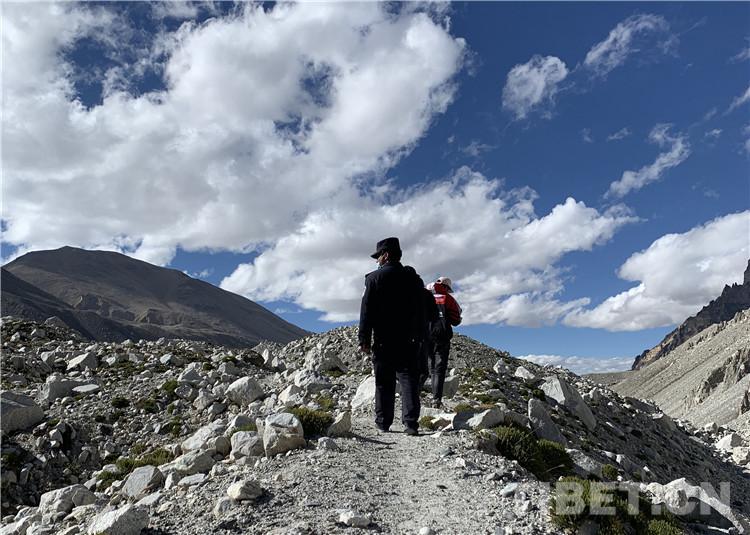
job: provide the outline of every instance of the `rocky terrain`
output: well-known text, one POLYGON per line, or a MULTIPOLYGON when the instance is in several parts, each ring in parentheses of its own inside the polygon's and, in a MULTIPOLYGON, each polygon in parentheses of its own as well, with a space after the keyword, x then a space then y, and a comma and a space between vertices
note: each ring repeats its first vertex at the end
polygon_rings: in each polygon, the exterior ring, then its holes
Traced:
POLYGON ((315 534, 372 532, 433 534, 442 533, 536 534, 541 533, 750 533, 750 458, 740 456, 749 443, 725 427, 697 428, 685 420, 669 418, 653 404, 626 397, 567 371, 521 361, 460 335, 454 339, 444 408, 423 407, 420 437, 408 437, 396 423, 388 434, 377 431, 372 422, 374 387, 369 361, 356 350, 356 330, 343 328, 281 344, 263 342, 250 349, 219 346, 207 342, 167 339, 93 343, 75 334, 54 317, 42 323, 6 317, 2 321, 2 534, 129 534, 236 533, 315 534), (561 514, 558 499, 564 482, 590 486, 612 481, 644 500, 640 516, 626 515, 622 500, 616 502, 615 516, 594 515, 592 502, 576 514, 561 514), (730 493, 714 496, 697 486, 703 481, 715 487, 726 481, 730 493), (690 505, 703 504, 703 514, 689 513, 690 505))
POLYGON ((750 259, 744 273, 743 282, 725 286, 720 296, 701 309, 696 315, 687 319, 673 331, 666 335, 664 339, 655 347, 645 351, 635 359, 632 369, 636 370, 644 367, 663 357, 692 337, 709 327, 732 319, 742 310, 750 309, 750 259))
POLYGON ((612 387, 621 394, 652 400, 667 413, 674 417, 689 419, 696 426, 715 424, 731 426, 742 430, 750 414, 750 309, 737 313, 733 319, 710 326, 671 351, 667 355, 647 366, 631 373, 623 380, 612 387))
POLYGON ((1 303, 3 314, 39 321, 55 316, 87 338, 99 341, 138 339, 156 340, 161 337, 200 340, 229 346, 244 347, 266 340, 286 343, 308 333, 249 300, 173 269, 161 268, 116 252, 86 250, 70 247, 55 250, 30 252, 3 266, 1 303))

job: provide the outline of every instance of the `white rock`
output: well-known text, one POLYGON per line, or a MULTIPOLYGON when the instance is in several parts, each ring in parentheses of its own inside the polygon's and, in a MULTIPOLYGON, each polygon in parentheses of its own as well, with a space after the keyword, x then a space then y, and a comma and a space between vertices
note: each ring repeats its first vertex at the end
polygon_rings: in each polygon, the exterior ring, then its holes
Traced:
POLYGON ((370 520, 367 516, 351 510, 348 510, 341 513, 338 520, 340 523, 350 527, 367 528, 370 524, 370 520))
POLYGON ((213 467, 216 462, 212 455, 208 451, 200 450, 194 450, 182 455, 173 461, 159 467, 163 473, 176 472, 182 477, 199 473, 206 473, 213 467))
POLYGON ((178 380, 179 382, 195 384, 200 383, 203 379, 201 375, 197 369, 196 363, 192 363, 179 375, 178 380))
POLYGON ((743 445, 743 440, 741 436, 736 433, 730 433, 715 443, 718 450, 730 452, 734 448, 743 445))
POLYGON ((514 376, 526 380, 533 380, 537 378, 533 373, 523 366, 519 366, 514 372, 514 376))
POLYGON ((279 394, 278 399, 281 403, 288 407, 302 404, 304 400, 304 393, 303 389, 294 384, 290 384, 279 394))
POLYGON ((198 473, 200 474, 196 474, 182 478, 175 484, 179 487, 189 487, 195 485, 199 485, 206 481, 208 477, 206 474, 198 473))
POLYGON ((489 409, 479 413, 469 419, 467 423, 468 427, 473 430, 478 430, 491 428, 496 426, 503 422, 505 418, 505 411, 499 407, 493 407, 489 409))
POLYGON ((263 443, 266 454, 268 457, 306 446, 302 424, 299 421, 294 415, 286 413, 279 413, 279 414, 268 416, 264 422, 263 431, 263 443))
POLYGON ((96 355, 87 352, 70 360, 67 365, 67 371, 88 369, 89 370, 96 370, 98 366, 98 361, 96 355))
POLYGON ((40 397, 43 402, 50 403, 56 399, 71 396, 73 388, 85 384, 84 382, 69 379, 57 374, 52 374, 46 378, 45 384, 40 387, 40 397))
POLYGON ((228 497, 220 497, 217 501, 213 509, 213 514, 215 518, 220 519, 224 517, 231 509, 235 501, 228 497))
POLYGON ((31 397, 8 391, 4 391, 0 393, 0 427, 3 433, 9 433, 17 430, 28 429, 44 419, 44 412, 31 397))
POLYGON ((161 487, 164 481, 164 477, 158 467, 148 465, 136 468, 127 478, 121 492, 128 497, 137 500, 142 498, 148 494, 161 487))
POLYGON ((294 375, 294 384, 306 392, 312 394, 318 393, 331 387, 331 383, 329 379, 316 371, 305 368, 298 370, 294 375))
POLYGON ((72 393, 75 395, 81 395, 85 396, 99 392, 101 388, 98 384, 88 384, 84 385, 78 386, 72 389, 72 393))
POLYGON ((248 456, 260 456, 264 453, 264 449, 262 437, 257 432, 247 431, 238 431, 233 434, 231 438, 231 458, 235 459, 248 456))
POLYGON ((552 419, 547 411, 544 403, 536 398, 530 397, 528 403, 528 408, 527 415, 529 419, 531 429, 538 438, 543 439, 551 440, 564 445, 568 443, 552 419))
POLYGON ((232 499, 236 501, 240 501, 255 500, 263 495, 263 489, 257 481, 248 479, 236 482, 229 486, 227 490, 227 495, 232 499))
POLYGON ((351 412, 345 410, 344 412, 337 414, 333 423, 329 427, 326 434, 331 437, 340 437, 349 435, 351 432, 351 412))
POLYGON ((101 513, 95 516, 88 528, 87 533, 91 535, 139 535, 142 529, 147 527, 150 519, 147 510, 144 508, 132 505, 126 505, 126 506, 115 510, 101 513))
POLYGON ((375 376, 369 376, 358 387, 354 397, 351 402, 351 406, 352 410, 365 409, 374 408, 375 392, 375 376))
POLYGON ((223 455, 227 455, 231 448, 229 441, 225 436, 226 426, 222 421, 218 420, 200 428, 196 432, 181 443, 181 448, 183 452, 195 450, 215 449, 219 453, 223 455))
POLYGON ((339 447, 333 439, 329 437, 322 437, 318 440, 318 444, 317 446, 319 450, 324 451, 336 452, 341 451, 339 447))
POLYGON ((227 399, 233 403, 244 408, 254 401, 264 396, 264 393, 260 385, 252 377, 243 377, 230 384, 225 394, 227 399))
POLYGON ((732 449, 732 457, 734 462, 740 465, 744 465, 750 462, 750 448, 746 447, 736 447, 732 449))
POLYGON ((579 417, 584 424, 589 430, 593 430, 596 426, 596 420, 593 414, 576 389, 557 376, 553 376, 546 379, 541 388, 547 397, 553 399, 566 408, 572 413, 579 417))
POLYGON ((39 510, 40 514, 63 512, 69 513, 75 507, 92 504, 96 502, 96 495, 90 491, 83 485, 76 484, 44 493, 40 496, 39 510))

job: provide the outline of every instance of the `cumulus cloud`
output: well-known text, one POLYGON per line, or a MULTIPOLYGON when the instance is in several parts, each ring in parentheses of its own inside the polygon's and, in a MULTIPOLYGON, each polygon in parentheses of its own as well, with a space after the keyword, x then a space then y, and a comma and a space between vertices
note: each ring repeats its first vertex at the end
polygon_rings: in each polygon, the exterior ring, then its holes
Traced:
POLYGON ((584 66, 592 71, 598 76, 605 76, 614 69, 624 64, 628 57, 634 53, 644 48, 655 48, 663 52, 668 50, 676 43, 676 39, 669 31, 669 25, 663 17, 651 14, 642 14, 628 17, 611 30, 607 38, 593 46, 588 52, 584 61, 584 66), (660 42, 657 38, 662 38, 660 42))
POLYGON ((623 127, 623 128, 612 134, 607 137, 607 141, 615 141, 623 139, 631 135, 631 130, 627 127, 623 127))
MULTIPOLYGON (((379 177, 422 137, 435 115, 443 112, 454 97, 453 77, 461 67, 466 43, 450 34, 445 25, 415 7, 393 14, 377 3, 277 4, 270 9, 251 2, 201 24, 186 22, 175 32, 161 35, 150 51, 138 57, 164 76, 164 88, 139 95, 120 82, 107 84, 100 104, 84 107, 76 93, 73 65, 64 56, 81 39, 94 37, 104 51, 127 44, 106 39, 110 29, 127 23, 114 9, 71 3, 5 4, 3 11, 3 154, 4 240, 24 250, 70 245, 121 250, 154 263, 168 264, 177 248, 248 251, 296 232, 309 215, 329 204, 351 204, 361 195, 361 177, 379 177)), ((115 81, 119 76, 118 65, 104 75, 115 81)))
POLYGON ((516 357, 518 358, 528 360, 539 365, 559 366, 567 369, 579 375, 594 373, 614 372, 630 370, 633 362, 633 357, 604 357, 600 358, 590 357, 566 356, 552 355, 538 355, 533 354, 516 357))
POLYGON ((610 297, 593 309, 572 311, 563 322, 571 326, 602 328, 614 331, 630 331, 676 324, 697 312, 720 294, 724 285, 742 281, 750 252, 750 210, 720 217, 681 234, 668 234, 655 241, 645 250, 632 255, 618 270, 619 278, 638 283, 626 291, 610 297))
POLYGON ((531 111, 549 104, 553 101, 559 85, 567 76, 569 72, 564 62, 557 57, 536 55, 526 63, 514 66, 508 74, 502 94, 502 102, 503 108, 511 112, 517 119, 525 119, 531 111))
POLYGON ((682 163, 690 154, 690 147, 685 136, 681 134, 674 135, 670 134, 670 124, 659 124, 654 127, 649 135, 649 140, 661 147, 669 146, 668 150, 660 154, 654 162, 636 171, 627 170, 622 175, 620 179, 611 183, 605 196, 609 198, 613 197, 620 198, 634 190, 638 190, 649 183, 659 180, 665 171, 682 163))
POLYGON ((239 267, 220 284, 225 289, 259 300, 289 300, 304 308, 325 311, 324 320, 345 321, 356 319, 363 286, 363 275, 376 267, 367 255, 374 246, 373 237, 399 235, 404 253, 404 262, 416 267, 426 282, 444 274, 450 275, 456 285, 456 297, 465 309, 465 323, 502 323, 512 325, 539 325, 554 322, 563 315, 588 303, 585 299, 572 302, 560 302, 556 297, 562 287, 561 275, 555 265, 567 252, 587 250, 610 239, 616 229, 636 219, 621 206, 602 213, 570 198, 542 217, 537 217, 533 211, 534 192, 528 189, 503 191, 500 183, 463 167, 454 177, 383 200, 361 199, 351 205, 334 207, 308 215, 298 231, 281 239, 252 262, 239 267))

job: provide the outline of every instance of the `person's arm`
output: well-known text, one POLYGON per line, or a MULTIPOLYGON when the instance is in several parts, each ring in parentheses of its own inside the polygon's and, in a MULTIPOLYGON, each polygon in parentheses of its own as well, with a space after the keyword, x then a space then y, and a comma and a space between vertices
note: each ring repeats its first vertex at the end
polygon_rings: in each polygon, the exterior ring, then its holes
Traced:
POLYGON ((365 277, 365 289, 362 298, 360 310, 360 317, 358 338, 360 350, 366 353, 370 353, 372 344, 372 329, 373 331, 372 319, 374 300, 374 296, 372 279, 365 277))

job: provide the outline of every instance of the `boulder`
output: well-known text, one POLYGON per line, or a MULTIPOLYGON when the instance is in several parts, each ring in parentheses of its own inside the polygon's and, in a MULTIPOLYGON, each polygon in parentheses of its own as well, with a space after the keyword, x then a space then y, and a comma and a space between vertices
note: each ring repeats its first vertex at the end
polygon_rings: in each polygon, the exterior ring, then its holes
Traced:
POLYGON ((235 459, 248 456, 262 456, 264 452, 263 439, 258 433, 250 431, 238 431, 231 436, 231 458, 235 459))
POLYGON ((743 445, 743 440, 741 436, 736 433, 731 433, 719 440, 716 444, 716 448, 721 451, 731 452, 733 448, 738 447, 743 445))
POLYGON ((566 451, 570 456, 573 462, 573 469, 576 474, 581 477, 587 479, 592 475, 599 479, 603 478, 602 470, 604 465, 600 462, 590 457, 581 451, 576 449, 566 449, 566 451))
POLYGON ((219 420, 199 428, 196 432, 181 443, 181 448, 183 452, 195 450, 201 450, 212 449, 223 455, 227 455, 231 447, 229 441, 225 436, 226 426, 221 420, 219 420))
POLYGON ((732 449, 732 458, 734 462, 740 465, 745 465, 750 463, 750 448, 746 447, 736 447, 732 449))
POLYGON ((101 388, 98 384, 87 384, 75 387, 71 390, 73 395, 77 395, 84 396, 94 394, 99 392, 101 388))
POLYGON ((514 372, 514 376, 522 379, 528 381, 532 381, 536 379, 536 377, 533 373, 523 366, 519 366, 514 372))
POLYGON ((331 383, 329 379, 318 372, 314 370, 304 368, 297 371, 294 375, 294 384, 306 392, 313 394, 318 393, 331 387, 331 383))
POLYGON ((306 444, 302 425, 298 419, 293 415, 288 413, 281 413, 269 416, 265 420, 263 428, 263 444, 265 452, 268 457, 291 450, 304 447, 306 444))
POLYGON ((161 487, 164 481, 164 476, 157 467, 148 465, 137 468, 127 477, 121 491, 127 497, 137 500, 141 499, 155 490, 161 487))
POLYGON ((323 451, 336 452, 341 451, 339 447, 333 439, 329 437, 322 437, 318 439, 317 449, 323 451))
POLYGON ((86 384, 84 382, 68 379, 58 374, 54 374, 47 377, 45 384, 41 386, 40 391, 41 400, 46 403, 50 403, 59 398, 67 397, 72 395, 73 388, 86 384))
POLYGON ((339 514, 338 522, 347 526, 352 527, 361 528, 365 528, 369 526, 371 522, 368 516, 352 510, 348 510, 343 512, 339 514))
POLYGON ((263 390, 256 380, 250 377, 243 377, 230 384, 226 391, 225 395, 227 399, 238 406, 245 407, 254 401, 264 396, 263 390))
POLYGON ((340 437, 349 435, 351 432, 351 412, 345 411, 336 415, 333 423, 329 427, 326 433, 328 437, 340 437))
POLYGON ((553 441, 565 445, 567 441, 560 431, 558 427, 554 422, 547 411, 545 403, 535 398, 531 397, 528 402, 528 409, 527 414, 532 432, 539 438, 553 441))
POLYGON ((278 399, 281 403, 288 407, 299 405, 303 403, 304 399, 304 393, 303 389, 294 384, 290 384, 279 394, 278 399))
POLYGON ((147 511, 145 508, 133 505, 126 505, 124 507, 110 511, 106 511, 99 514, 94 517, 88 527, 87 532, 90 535, 139 535, 143 529, 147 527, 150 519, 147 511))
POLYGON ((505 418, 505 411, 499 407, 492 407, 492 408, 476 414, 467 421, 467 425, 470 429, 475 430, 488 429, 496 426, 503 422, 505 418))
POLYGON ((96 502, 96 495, 83 485, 77 484, 47 492, 41 495, 39 505, 39 512, 42 514, 63 512, 68 513, 75 507, 92 504, 96 502))
POLYGON ((96 370, 98 366, 98 361, 96 355, 86 352, 70 360, 67 365, 67 371, 88 369, 89 370, 96 370))
POLYGON ((561 378, 554 376, 546 379, 541 388, 547 397, 553 399, 563 406, 580 419, 589 430, 593 430, 596 426, 596 420, 593 414, 582 398, 578 391, 561 378))
POLYGON ((202 377, 198 370, 197 363, 193 363, 189 364, 178 377, 178 381, 184 383, 196 384, 201 382, 203 378, 202 377))
POLYGON ((332 371, 338 371, 345 373, 348 371, 347 367, 339 357, 334 353, 330 351, 326 351, 322 352, 316 348, 307 353, 304 363, 304 367, 310 370, 314 370, 319 372, 332 371))
POLYGON ((351 406, 352 410, 357 410, 361 409, 365 410, 374 407, 375 391, 375 376, 369 376, 359 385, 351 402, 351 406))
POLYGON ((227 490, 227 494, 232 500, 239 501, 257 500, 263 493, 263 489, 257 481, 248 479, 236 482, 229 486, 227 490))
POLYGON ((44 412, 31 397, 8 391, 4 391, 0 393, 0 426, 3 433, 9 433, 18 430, 28 429, 44 419, 44 412))
POLYGON ((445 378, 444 386, 443 391, 443 397, 449 399, 453 398, 457 394, 460 383, 460 379, 458 375, 450 375, 445 378))
POLYGON ((206 473, 213 467, 216 462, 210 452, 205 450, 194 450, 182 455, 173 461, 159 467, 163 473, 175 472, 182 476, 192 475, 198 473, 206 473))

